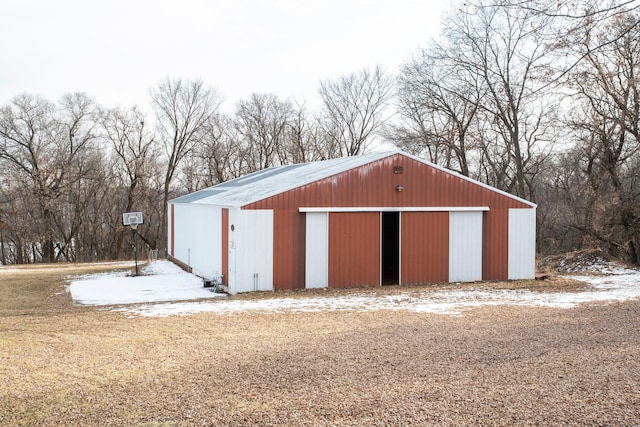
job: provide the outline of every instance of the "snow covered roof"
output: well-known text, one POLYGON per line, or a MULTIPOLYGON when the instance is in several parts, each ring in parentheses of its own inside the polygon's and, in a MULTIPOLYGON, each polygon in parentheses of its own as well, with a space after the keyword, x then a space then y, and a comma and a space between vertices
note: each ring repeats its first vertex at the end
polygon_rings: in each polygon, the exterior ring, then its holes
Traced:
POLYGON ((339 158, 322 161, 268 168, 171 200, 170 203, 190 203, 207 204, 226 207, 241 207, 293 189, 364 165, 395 154, 400 151, 394 151, 339 158))
POLYGON ((205 204, 233 208, 241 207, 311 183, 367 164, 397 154, 401 154, 437 169, 519 201, 535 208, 536 204, 485 184, 399 150, 388 151, 300 164, 288 165, 268 168, 171 200, 170 203, 192 203, 205 204))

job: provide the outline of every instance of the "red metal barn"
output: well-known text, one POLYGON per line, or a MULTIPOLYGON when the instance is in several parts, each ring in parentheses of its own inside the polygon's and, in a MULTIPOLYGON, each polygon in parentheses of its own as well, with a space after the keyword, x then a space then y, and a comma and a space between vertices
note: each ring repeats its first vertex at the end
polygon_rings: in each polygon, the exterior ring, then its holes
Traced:
POLYGON ((169 201, 169 254, 192 268, 195 273, 210 279, 220 277, 230 293, 260 290, 330 287, 379 286, 385 284, 412 284, 432 282, 464 282, 486 280, 532 279, 535 272, 535 243, 536 205, 402 152, 394 151, 301 164, 270 168, 169 201))

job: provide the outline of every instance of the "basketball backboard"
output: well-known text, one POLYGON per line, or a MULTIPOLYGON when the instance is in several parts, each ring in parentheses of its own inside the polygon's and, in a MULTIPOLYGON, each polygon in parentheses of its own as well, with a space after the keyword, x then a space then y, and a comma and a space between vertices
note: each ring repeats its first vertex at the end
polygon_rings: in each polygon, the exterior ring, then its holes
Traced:
POLYGON ((128 213, 123 213, 122 222, 124 226, 136 226, 142 224, 143 224, 143 216, 142 212, 126 212, 128 213))

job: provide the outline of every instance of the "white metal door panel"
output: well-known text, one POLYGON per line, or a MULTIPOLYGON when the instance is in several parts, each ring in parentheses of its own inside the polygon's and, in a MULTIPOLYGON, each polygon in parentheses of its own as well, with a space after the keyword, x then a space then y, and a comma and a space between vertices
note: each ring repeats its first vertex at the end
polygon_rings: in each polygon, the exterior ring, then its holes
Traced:
POLYGON ((239 210, 234 226, 235 256, 235 292, 262 291, 273 290, 273 210, 239 210))
POLYGON ((535 208, 520 209, 509 209, 508 242, 508 277, 510 280, 531 279, 535 278, 535 256, 536 234, 536 212, 535 208))
POLYGON ((307 212, 306 217, 305 275, 305 288, 324 288, 328 286, 328 213, 324 212, 307 212))
POLYGON ((175 230, 175 226, 173 223, 173 214, 172 210, 175 210, 175 204, 169 203, 167 207, 167 253, 172 256, 176 256, 173 250, 174 246, 173 247, 174 242, 173 235, 175 230))
POLYGON ((230 208, 228 212, 228 252, 228 292, 231 294, 237 294, 237 259, 236 232, 235 234, 236 225, 239 221, 239 215, 240 209, 236 209, 230 208))
POLYGON ((471 211, 473 212, 450 212, 449 225, 449 282, 469 282, 482 280, 482 212, 471 211))
POLYGON ((213 277, 220 274, 222 270, 221 235, 221 209, 214 206, 191 204, 174 204, 174 216, 174 256, 192 268, 193 273, 205 277, 213 277))

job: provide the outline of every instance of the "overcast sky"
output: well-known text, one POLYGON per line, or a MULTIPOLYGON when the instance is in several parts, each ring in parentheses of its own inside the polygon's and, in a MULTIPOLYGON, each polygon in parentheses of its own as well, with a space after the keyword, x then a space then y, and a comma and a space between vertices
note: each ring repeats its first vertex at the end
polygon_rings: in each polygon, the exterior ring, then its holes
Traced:
POLYGON ((0 62, 0 105, 5 104, 22 92, 37 94, 54 101, 67 92, 83 91, 94 97, 105 106, 148 105, 150 88, 166 77, 199 78, 220 91, 228 108, 253 92, 275 94, 282 98, 293 97, 313 103, 320 79, 330 79, 380 64, 395 73, 400 65, 437 34, 442 13, 449 8, 454 0, 112 0, 103 2, 88 0, 0 0, 0 44, 2 51, 0 62))

